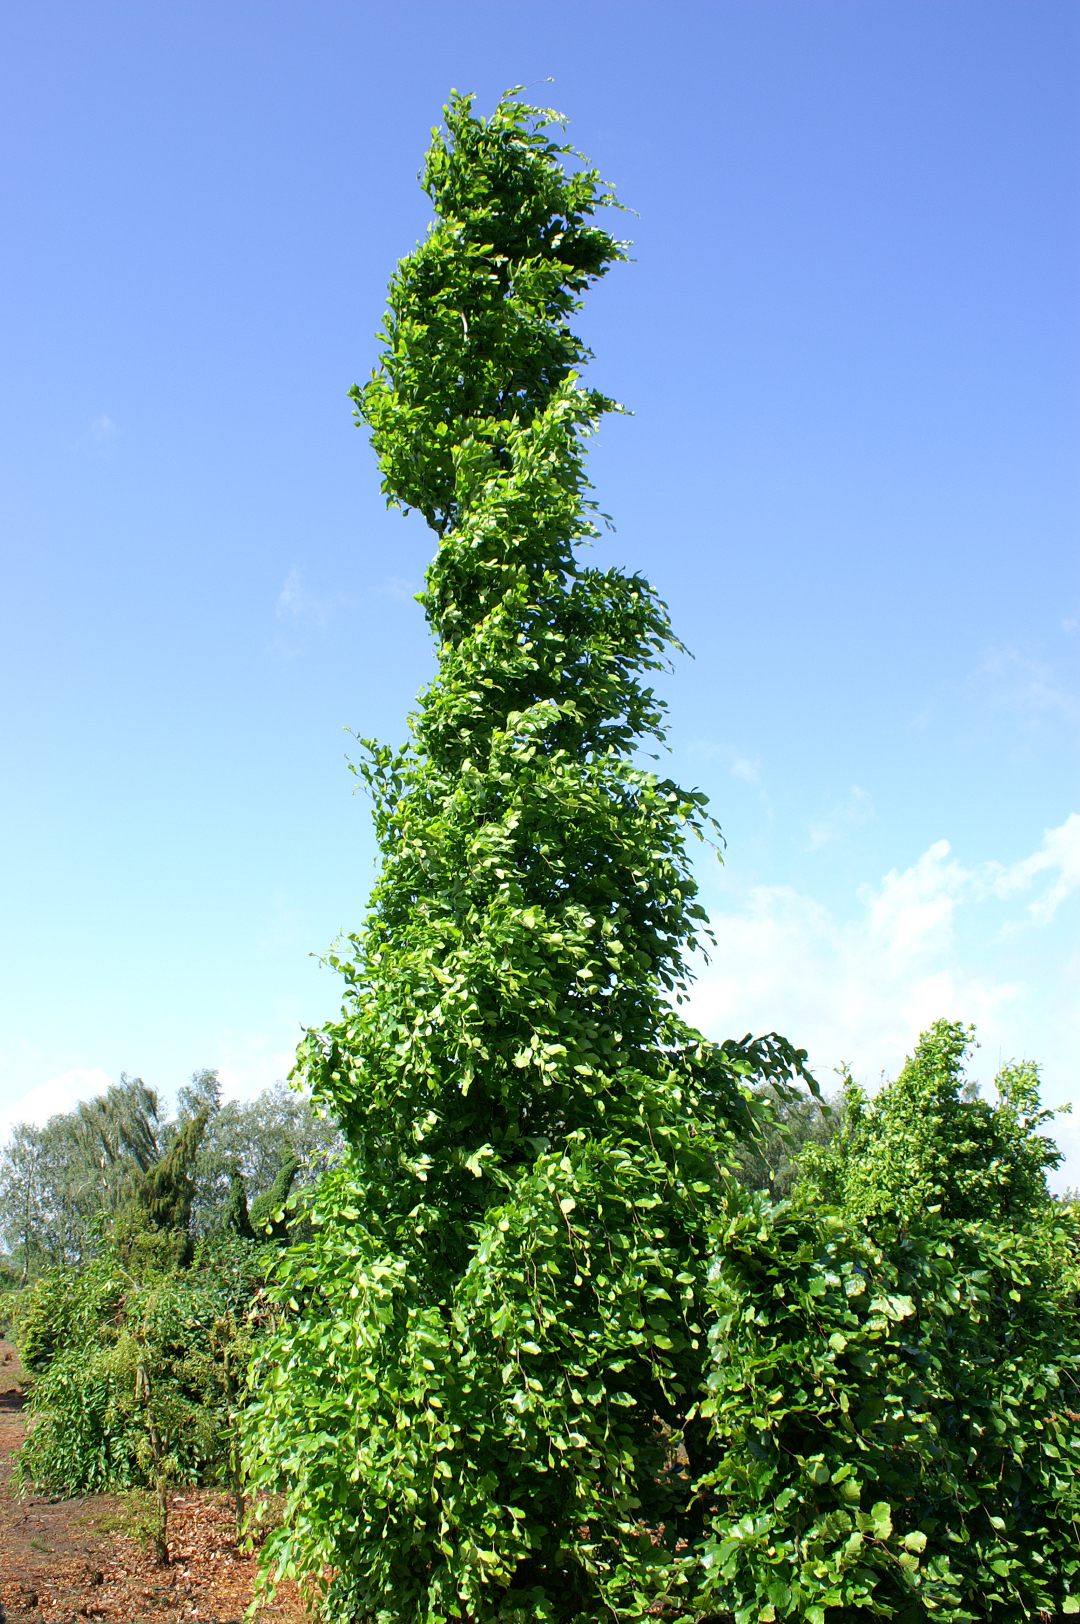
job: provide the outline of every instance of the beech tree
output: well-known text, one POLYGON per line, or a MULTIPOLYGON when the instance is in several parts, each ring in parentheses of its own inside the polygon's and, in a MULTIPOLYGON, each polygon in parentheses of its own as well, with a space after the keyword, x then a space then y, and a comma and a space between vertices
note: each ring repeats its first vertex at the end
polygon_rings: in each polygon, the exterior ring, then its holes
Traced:
POLYGON ((841 1130, 830 1146, 807 1157, 807 1172, 821 1194, 857 1218, 912 1220, 933 1211, 958 1221, 1026 1222, 1033 1211, 1051 1202, 1045 1171, 1059 1165, 1063 1157, 1053 1140, 1037 1131, 1057 1114, 1041 1107, 1039 1069, 1030 1061, 1003 1064, 995 1079, 996 1103, 985 1102, 964 1078, 963 1061, 974 1044, 974 1028, 940 1019, 924 1034, 897 1077, 871 1101, 849 1078, 845 1086, 841 1130))
POLYGON ((715 1355, 705 1404, 721 1460, 698 1484, 710 1532, 700 1554, 706 1616, 794 1623, 825 1618, 999 1624, 1080 1613, 1080 1309, 1077 1293, 1077 1215, 1050 1199, 1045 1176, 1061 1155, 1041 1129, 1056 1114, 1041 1107, 1037 1065, 1011 1062, 998 1071, 996 1105, 980 1100, 962 1072, 974 1029, 941 1019, 923 1033, 899 1075, 871 1101, 848 1079, 838 1133, 827 1146, 807 1147, 792 1200, 776 1204, 732 1188, 715 1235, 709 1335, 715 1355))
POLYGON ((750 1086, 795 1078, 806 1058, 777 1036, 715 1045, 691 1028, 678 1011, 689 979, 684 959, 706 936, 686 841, 711 834, 704 798, 641 766, 641 745, 664 737, 663 707, 648 682, 678 648, 664 605, 642 576, 583 565, 577 551, 597 531, 583 466, 587 438, 616 403, 579 377, 590 354, 568 325, 582 293, 626 253, 596 217, 616 200, 593 168, 555 138, 560 116, 524 106, 513 92, 483 121, 455 94, 422 174, 437 220, 392 278, 381 365, 353 398, 377 453, 388 503, 420 511, 439 539, 421 602, 436 642, 439 673, 420 697, 403 750, 369 743, 361 770, 371 791, 382 861, 365 926, 331 957, 346 983, 342 1017, 304 1040, 296 1072, 342 1124, 349 1150, 314 1198, 315 1240, 289 1253, 280 1295, 292 1313, 257 1368, 248 1464, 255 1484, 288 1487, 285 1521, 265 1546, 271 1572, 304 1576, 330 1571, 330 1617, 390 1621, 611 1620, 693 1592, 694 1567, 682 1554, 702 1532, 691 1486, 716 1461, 697 1406, 706 1376, 707 1240, 732 1148, 771 1108, 750 1086))

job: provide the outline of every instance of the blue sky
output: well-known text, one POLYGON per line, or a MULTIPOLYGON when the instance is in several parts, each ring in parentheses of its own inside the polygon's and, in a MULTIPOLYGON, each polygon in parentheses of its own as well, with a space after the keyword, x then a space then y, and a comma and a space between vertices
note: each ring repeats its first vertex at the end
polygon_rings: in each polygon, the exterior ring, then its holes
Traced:
MULTIPOLYGON (((352 424, 346 390, 371 369, 387 277, 429 219, 415 173, 449 88, 476 91, 481 111, 516 82, 570 115, 572 138, 620 188, 635 256, 591 295, 580 326, 597 353, 592 376, 635 414, 606 425, 592 458, 599 499, 618 526, 595 553, 649 575, 693 654, 667 682, 673 774, 708 791, 729 843, 723 870, 705 853, 698 867, 719 943, 697 986, 696 1017, 714 1037, 775 1028, 806 1046, 824 1079, 844 1060, 868 1083, 897 1070, 921 1027, 940 1015, 979 1023, 981 1081, 1012 1055, 1040 1059, 1052 1103, 1080 1095, 1080 582, 1077 518, 1079 13, 1071 0, 716 0, 710 4, 421 4, 37 1, 0 10, 0 112, 8 251, 0 268, 3 556, 0 1124, 65 1107, 128 1070, 170 1096, 195 1067, 219 1066, 229 1092, 245 1095, 286 1073, 300 1028, 333 1012, 339 987, 317 957, 361 916, 374 869, 368 810, 346 769, 347 727, 396 743, 432 658, 415 592, 434 543, 420 521, 383 512, 370 450, 352 424)), ((1061 1131, 1080 1185, 1080 1122, 1061 1131)))

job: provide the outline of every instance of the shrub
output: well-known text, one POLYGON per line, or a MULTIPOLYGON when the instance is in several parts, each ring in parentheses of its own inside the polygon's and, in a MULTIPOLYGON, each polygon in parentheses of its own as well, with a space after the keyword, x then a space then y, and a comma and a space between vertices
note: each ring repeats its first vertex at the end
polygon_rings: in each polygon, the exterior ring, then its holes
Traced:
POLYGON ((1038 1066, 1031 1062, 1005 1064, 996 1077, 997 1102, 982 1101, 964 1078, 963 1062, 974 1041, 974 1028, 941 1019, 925 1032, 899 1074, 871 1100, 848 1079, 838 1133, 827 1147, 807 1149, 803 1169, 824 1196, 854 1216, 903 1222, 934 1210, 949 1218, 1017 1223, 1050 1201, 1045 1172, 1062 1161, 1054 1142, 1038 1130, 1056 1114, 1041 1107, 1038 1066))
POLYGON ((164 1482, 181 1484, 216 1480, 230 1471, 237 1376, 268 1319, 261 1292, 267 1264, 266 1248, 235 1240, 200 1246, 192 1268, 148 1272, 139 1279, 129 1272, 129 1260, 108 1246, 81 1272, 59 1270, 43 1277, 24 1295, 15 1326, 21 1357, 34 1374, 29 1399, 31 1429, 18 1458, 20 1478, 54 1494, 69 1496, 164 1482))
POLYGON ((740 1620, 873 1618, 1012 1621, 1043 1611, 1080 1611, 1077 1495, 1080 1352, 1075 1291, 1077 1223, 1051 1210, 1021 1231, 927 1217, 916 1227, 875 1226, 822 1211, 810 1195, 776 1207, 732 1187, 726 1222, 716 1230, 710 1398, 703 1407, 720 1450, 720 1462, 701 1485, 710 1531, 703 1550, 705 1606, 740 1620))

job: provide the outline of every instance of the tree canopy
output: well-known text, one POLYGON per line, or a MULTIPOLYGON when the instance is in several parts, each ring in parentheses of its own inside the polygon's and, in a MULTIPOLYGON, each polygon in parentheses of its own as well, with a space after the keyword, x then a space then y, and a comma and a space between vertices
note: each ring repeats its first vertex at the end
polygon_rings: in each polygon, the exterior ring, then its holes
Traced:
POLYGON ((1041 1107, 1038 1067, 1032 1062, 1009 1062, 997 1073, 995 1103, 981 1099, 964 1078, 964 1061, 974 1043, 974 1028, 940 1019, 928 1029, 896 1078, 871 1099, 848 1078, 844 1093, 840 1131, 829 1148, 808 1158, 808 1171, 823 1192, 855 1217, 909 1221, 935 1211, 952 1220, 1025 1220, 1036 1207, 1050 1202, 1045 1172, 1063 1159, 1054 1142, 1038 1130, 1056 1114, 1041 1107))
MULTIPOLYGON (((97 1254, 103 1234, 117 1228, 209 1236, 227 1227, 245 1233, 248 1202, 270 1195, 286 1163, 295 1162, 288 1184, 308 1185, 337 1157, 340 1136, 335 1123, 315 1110, 309 1097, 279 1084, 250 1101, 222 1103, 217 1073, 203 1068, 178 1092, 178 1115, 171 1119, 156 1093, 139 1078, 124 1076, 104 1094, 50 1119, 44 1129, 20 1123, 0 1153, 0 1238, 7 1246, 13 1273, 24 1284, 51 1268, 81 1268, 97 1254)), ((266 1210, 277 1211, 284 1197, 278 1191, 266 1210)))

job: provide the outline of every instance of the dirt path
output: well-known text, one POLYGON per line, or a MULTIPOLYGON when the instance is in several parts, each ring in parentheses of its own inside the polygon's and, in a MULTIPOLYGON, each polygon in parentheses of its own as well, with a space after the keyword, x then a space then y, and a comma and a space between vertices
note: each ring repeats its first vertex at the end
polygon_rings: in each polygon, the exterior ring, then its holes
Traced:
MULTIPOLYGON (((52 1502, 33 1493, 17 1497, 10 1488, 15 1455, 24 1437, 23 1396, 24 1376, 15 1348, 0 1339, 0 1624, 71 1624, 84 1620, 147 1624, 238 1624, 252 1599, 255 1560, 235 1547, 231 1501, 218 1491, 194 1490, 170 1496, 169 1544, 171 1563, 167 1569, 156 1569, 147 1551, 131 1532, 132 1506, 127 1497, 99 1496, 52 1502)), ((256 1617, 264 1624, 297 1624, 306 1617, 293 1586, 283 1587, 275 1606, 262 1608, 256 1617)))

